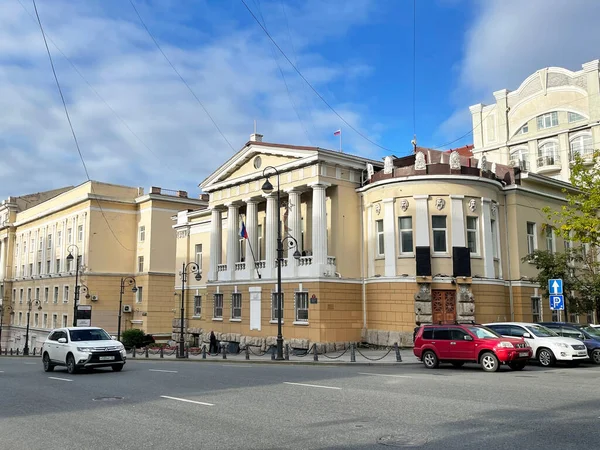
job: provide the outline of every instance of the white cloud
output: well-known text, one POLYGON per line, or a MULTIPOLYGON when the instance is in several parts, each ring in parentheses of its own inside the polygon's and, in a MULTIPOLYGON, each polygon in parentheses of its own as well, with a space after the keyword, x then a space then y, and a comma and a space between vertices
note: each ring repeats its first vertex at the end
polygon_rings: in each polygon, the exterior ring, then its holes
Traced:
MULTIPOLYGON (((196 185, 233 153, 189 92, 151 42, 126 1, 99 1, 74 4, 66 0, 55 0, 51 6, 39 1, 38 7, 47 34, 76 65, 89 82, 155 154, 150 153, 94 93, 53 46, 49 43, 80 145, 92 179, 146 187, 152 185, 197 192, 196 185)), ((337 147, 331 133, 340 126, 339 119, 311 94, 289 67, 279 58, 303 124, 298 122, 266 38, 247 13, 232 19, 230 12, 197 2, 138 2, 138 9, 172 61, 217 122, 236 151, 246 142, 256 119, 267 141, 337 147)), ((0 153, 2 157, 0 198, 80 183, 85 179, 52 75, 38 26, 16 1, 0 4, 0 153)), ((301 68, 318 89, 355 83, 372 72, 366 64, 353 60, 354 70, 345 70, 344 61, 333 64, 318 53, 320 39, 334 39, 367 20, 370 2, 361 0, 354 9, 342 7, 326 26, 324 19, 335 6, 344 6, 344 1, 329 2, 324 6, 314 0, 287 10, 295 46, 301 68), (296 20, 307 26, 301 39, 294 32, 296 20), (327 29, 326 35, 309 32, 317 29, 327 29), (337 20, 341 12, 345 21, 337 20)), ((360 129, 383 126, 366 122, 366 107, 343 103, 335 105, 348 120, 360 129)), ((263 11, 268 11, 267 24, 274 23, 274 35, 287 36, 287 30, 277 16, 280 12, 280 3, 262 3, 263 11)), ((344 136, 347 146, 362 150, 364 143, 348 133, 344 136)), ((32 14, 31 4, 24 4, 32 14)))
POLYGON ((440 138, 449 140, 463 134, 472 126, 468 106, 477 103, 489 103, 493 100, 492 92, 505 88, 511 90, 517 89, 526 77, 543 67, 554 66, 564 67, 573 70, 581 70, 581 64, 600 57, 600 29, 597 25, 597 18, 600 14, 600 2, 593 0, 550 1, 545 0, 489 0, 477 3, 478 10, 474 21, 468 29, 465 38, 464 57, 457 66, 459 70, 459 80, 453 98, 457 109, 440 128, 440 138))

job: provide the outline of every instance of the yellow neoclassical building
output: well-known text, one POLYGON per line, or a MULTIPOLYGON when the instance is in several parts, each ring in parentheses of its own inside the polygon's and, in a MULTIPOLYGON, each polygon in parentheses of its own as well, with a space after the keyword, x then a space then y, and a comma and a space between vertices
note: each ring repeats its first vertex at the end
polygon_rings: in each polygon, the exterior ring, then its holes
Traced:
MULTIPOLYGON (((535 267, 521 259, 535 249, 562 250, 564 243, 545 227, 542 206, 560 207, 564 202, 563 188, 570 188, 567 183, 505 165, 454 152, 441 152, 419 148, 412 156, 375 161, 325 149, 263 142, 261 135, 254 134, 246 145, 199 185, 209 196, 209 209, 179 212, 173 219, 177 238, 177 265, 194 260, 201 267, 202 278, 199 282, 190 277, 185 290, 186 320, 184 324, 189 341, 205 340, 210 330, 223 334, 223 340, 261 345, 274 344, 277 331, 277 246, 277 220, 281 217, 285 251, 282 263, 283 337, 295 347, 306 347, 311 343, 342 343, 361 340, 384 346, 396 342, 410 345, 415 321, 475 320, 481 322, 500 320, 549 320, 553 317, 537 286, 528 280, 536 274, 535 267), (275 189, 270 195, 262 191, 266 172, 275 189), (277 186, 281 200, 277 210, 277 186)), ((180 291, 180 277, 176 278, 175 290, 180 291)), ((178 327, 172 330, 177 339, 178 327)))
POLYGON ((79 292, 79 304, 91 307, 91 325, 103 327, 112 334, 117 334, 121 285, 124 284, 121 314, 122 329, 139 328, 150 334, 170 333, 173 316, 173 291, 175 268, 175 236, 172 229, 171 216, 181 209, 200 209, 206 207, 207 200, 189 198, 186 191, 172 191, 154 187, 144 194, 144 189, 91 181, 81 185, 22 197, 10 197, 0 205, 0 292, 4 313, 3 318, 2 347, 24 348, 28 311, 31 306, 30 320, 29 347, 39 346, 51 329, 73 324, 76 289, 76 278, 79 292), (137 292, 132 291, 134 278, 137 292))

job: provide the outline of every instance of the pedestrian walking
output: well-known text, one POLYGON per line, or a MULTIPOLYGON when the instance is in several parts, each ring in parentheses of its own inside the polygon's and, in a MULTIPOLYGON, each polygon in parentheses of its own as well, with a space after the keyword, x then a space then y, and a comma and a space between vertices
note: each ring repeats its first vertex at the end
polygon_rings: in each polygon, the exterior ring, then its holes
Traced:
POLYGON ((413 345, 415 341, 416 340, 416 336, 421 325, 421 323, 420 321, 416 321, 416 327, 414 328, 413 337, 413 345))
POLYGON ((212 332, 211 330, 210 336, 209 353, 218 353, 218 346, 216 337, 213 330, 212 332))

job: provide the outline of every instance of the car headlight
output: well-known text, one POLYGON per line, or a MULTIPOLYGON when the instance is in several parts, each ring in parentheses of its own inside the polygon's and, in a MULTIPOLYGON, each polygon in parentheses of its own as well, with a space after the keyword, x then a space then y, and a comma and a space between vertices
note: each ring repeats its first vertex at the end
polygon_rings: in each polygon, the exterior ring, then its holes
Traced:
POLYGON ((498 343, 497 347, 506 348, 514 348, 514 346, 511 342, 505 341, 500 341, 502 342, 498 343))
POLYGON ((558 347, 565 348, 569 348, 569 345, 565 343, 559 342, 554 344, 558 347))
POLYGON ((77 347, 77 350, 80 352, 90 352, 90 354, 93 350, 93 348, 87 347, 77 347))

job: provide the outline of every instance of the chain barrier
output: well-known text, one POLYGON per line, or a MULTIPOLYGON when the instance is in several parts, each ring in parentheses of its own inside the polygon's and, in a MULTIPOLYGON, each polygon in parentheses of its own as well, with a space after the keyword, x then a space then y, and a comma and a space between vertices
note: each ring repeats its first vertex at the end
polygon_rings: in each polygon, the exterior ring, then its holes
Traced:
POLYGON ((334 356, 329 356, 325 353, 324 353, 321 355, 329 359, 333 360, 337 359, 341 357, 348 352, 349 348, 348 346, 340 355, 334 356))
POLYGON ((355 350, 362 356, 366 359, 370 361, 378 361, 383 359, 391 353, 394 349, 395 348, 390 348, 387 353, 382 356, 378 358, 370 358, 366 356, 357 348, 355 350))
POLYGON ((263 356, 269 352, 270 350, 271 352, 271 347, 270 347, 263 352, 255 353, 252 349, 250 345, 247 345, 246 347, 252 355, 257 356, 263 356))
POLYGON ((300 358, 303 358, 311 354, 311 351, 316 344, 314 344, 307 349, 305 354, 301 355, 293 355, 300 358))

